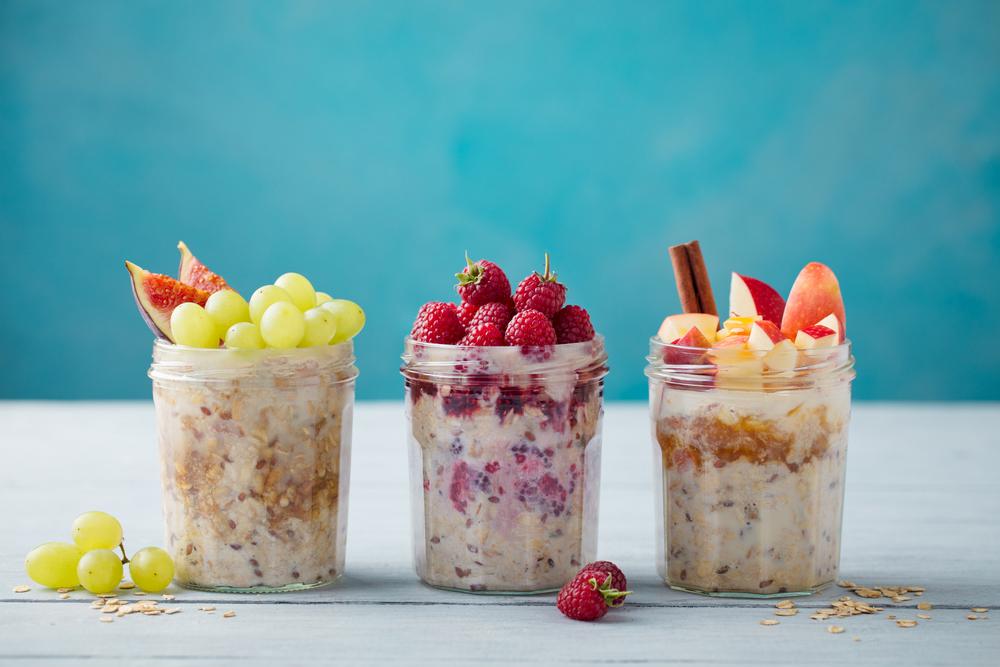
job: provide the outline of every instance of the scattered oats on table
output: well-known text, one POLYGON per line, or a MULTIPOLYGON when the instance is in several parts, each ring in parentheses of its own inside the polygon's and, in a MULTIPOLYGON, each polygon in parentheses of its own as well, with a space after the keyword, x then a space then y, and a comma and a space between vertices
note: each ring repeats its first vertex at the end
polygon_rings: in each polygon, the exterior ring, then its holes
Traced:
POLYGON ((18 585, 13 588, 13 592, 16 593, 23 593, 28 592, 31 590, 29 586, 23 585, 18 585))
POLYGON ((783 600, 775 604, 775 607, 779 609, 790 609, 795 607, 795 603, 791 600, 783 600))
POLYGON ((922 614, 918 613, 916 616, 920 619, 925 620, 931 620, 931 616, 926 614, 922 614))
POLYGON ((217 608, 213 606, 203 606, 199 608, 199 611, 208 612, 214 612, 217 608))
POLYGON ((896 625, 901 628, 910 628, 915 627, 919 624, 917 621, 909 619, 901 619, 896 621, 896 625))
POLYGON ((133 582, 127 581, 120 584, 118 588, 125 590, 130 590, 135 588, 136 586, 133 582))
POLYGON ((164 594, 160 597, 164 600, 174 600, 176 596, 171 594, 164 594))
POLYGON ((780 622, 776 620, 772 619, 765 619, 760 621, 760 625, 765 626, 774 626, 779 624, 780 622))
POLYGON ((103 616, 103 615, 99 617, 100 622, 109 623, 113 622, 113 618, 109 616, 103 616))
POLYGON ((832 634, 839 634, 844 632, 844 627, 835 625, 830 625, 827 629, 828 632, 832 634))
POLYGON ((60 595, 59 593, 59 598, 63 600, 69 599, 72 597, 67 593, 61 593, 60 595))
POLYGON ((932 604, 928 602, 921 602, 917 604, 917 609, 924 610, 929 610, 933 608, 932 604))
POLYGON ((175 607, 173 608, 169 608, 164 610, 164 614, 170 615, 182 612, 181 608, 175 607))
POLYGON ((977 613, 985 613, 989 610, 988 609, 984 607, 975 607, 970 610, 971 611, 977 613))
POLYGON ((223 614, 224 619, 225 618, 231 618, 236 616, 236 612, 232 611, 228 611, 223 614))
POLYGON ((61 587, 56 590, 56 592, 62 594, 71 592, 73 589, 69 587, 61 587))
POLYGON ((798 609, 793 608, 789 609, 779 609, 774 612, 775 615, 785 617, 794 616, 799 613, 798 609))

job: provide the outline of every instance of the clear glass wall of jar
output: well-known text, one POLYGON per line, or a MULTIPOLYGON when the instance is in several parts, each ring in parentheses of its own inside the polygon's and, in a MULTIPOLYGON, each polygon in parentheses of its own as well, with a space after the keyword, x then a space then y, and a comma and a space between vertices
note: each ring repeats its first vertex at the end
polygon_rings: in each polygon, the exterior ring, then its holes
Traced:
POLYGON ((224 592, 269 592, 305 589, 332 583, 340 577, 344 567, 355 368, 352 343, 287 350, 238 350, 189 348, 156 341, 150 370, 158 431, 167 550, 175 560, 177 582, 186 587, 224 592))
POLYGON ((710 359, 704 349, 670 346, 654 338, 651 342, 648 368, 657 509, 657 565, 660 576, 672 588, 710 595, 747 597, 810 594, 835 581, 839 565, 844 479, 854 361, 849 341, 833 348, 799 351, 794 370, 771 372, 763 362, 764 352, 730 350, 710 359))
POLYGON ((419 577, 429 585, 468 592, 504 593, 544 592, 557 590, 596 554, 603 386, 608 367, 602 338, 588 342, 539 348, 443 346, 406 340, 402 371, 405 378, 411 486, 411 504, 415 568, 419 577))

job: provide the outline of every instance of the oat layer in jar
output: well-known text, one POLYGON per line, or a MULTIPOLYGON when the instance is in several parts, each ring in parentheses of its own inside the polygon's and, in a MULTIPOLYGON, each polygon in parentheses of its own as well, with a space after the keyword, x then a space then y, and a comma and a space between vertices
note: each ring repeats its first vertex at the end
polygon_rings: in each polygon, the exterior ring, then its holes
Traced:
POLYGON ((414 557, 417 575, 429 585, 468 592, 499 593, 547 592, 558 589, 596 555, 603 383, 607 368, 603 341, 599 336, 592 341, 539 348, 446 346, 407 341, 402 370, 406 386, 414 557))
POLYGON ((781 372, 766 370, 760 359, 763 353, 744 350, 706 364, 704 350, 666 345, 654 337, 648 361, 657 511, 657 566, 662 579, 673 588, 711 595, 746 597, 810 594, 834 581, 838 572, 853 359, 849 341, 832 348, 799 351, 795 369, 781 372))
POLYGON ((158 433, 167 548, 176 563, 176 580, 185 587, 230 592, 269 592, 311 588, 335 582, 344 570, 351 432, 356 371, 352 343, 287 350, 192 349, 159 340, 154 347, 151 375, 158 433))

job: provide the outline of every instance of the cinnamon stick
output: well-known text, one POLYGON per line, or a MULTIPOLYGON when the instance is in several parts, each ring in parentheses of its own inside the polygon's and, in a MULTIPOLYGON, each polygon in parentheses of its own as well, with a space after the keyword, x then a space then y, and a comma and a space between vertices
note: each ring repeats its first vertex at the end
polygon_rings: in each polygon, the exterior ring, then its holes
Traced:
POLYGON ((671 246, 669 252, 673 268, 679 296, 683 312, 689 313, 694 312, 717 315, 717 310, 706 267, 698 241, 694 240, 688 243, 671 246))
POLYGON ((700 312, 700 303, 695 285, 690 263, 685 244, 681 244, 669 247, 669 253, 674 273, 679 298, 683 312, 700 312))
POLYGON ((687 244, 687 252, 694 282, 701 308, 700 312, 718 316, 717 309, 706 266, 698 240, 693 240, 687 244))

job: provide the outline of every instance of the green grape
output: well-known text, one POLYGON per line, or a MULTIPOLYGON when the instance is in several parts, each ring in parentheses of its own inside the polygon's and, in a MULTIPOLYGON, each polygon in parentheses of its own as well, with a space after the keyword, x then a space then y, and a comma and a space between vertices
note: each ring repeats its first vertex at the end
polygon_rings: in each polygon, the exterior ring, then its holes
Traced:
POLYGON ((351 301, 342 299, 334 299, 319 306, 333 313, 336 325, 336 333, 330 342, 334 344, 346 341, 354 337, 363 329, 366 320, 364 311, 359 305, 351 301))
POLYGON ((246 300, 234 290, 221 290, 210 295, 205 306, 206 311, 216 323, 221 338, 224 334, 233 324, 250 321, 249 306, 246 300))
POLYGON ((333 300, 331 296, 324 292, 316 291, 316 305, 318 306, 333 300))
POLYGON ((250 321, 255 324, 259 325, 264 312, 273 304, 279 302, 286 302, 293 303, 291 296, 283 289, 274 285, 266 285, 257 289, 250 298, 249 307, 250 321))
POLYGON ((250 322, 238 322, 230 327, 225 335, 225 347, 233 349, 261 349, 265 346, 257 325, 250 322))
POLYGON ((87 552, 81 557, 77 566, 77 574, 80 584, 91 593, 100 594, 107 593, 115 589, 122 579, 123 567, 119 556, 114 552, 108 549, 96 549, 87 552))
POLYGON ((305 333, 298 347, 326 346, 336 332, 336 324, 332 313, 323 308, 315 307, 305 312, 304 316, 305 322, 305 333))
POLYGON ((25 560, 26 572, 31 579, 41 585, 51 588, 72 588, 80 584, 77 572, 77 565, 84 553, 76 545, 62 542, 50 542, 38 546, 28 554, 25 560))
POLYGON ((146 547, 136 552, 132 557, 129 563, 130 579, 142 590, 151 593, 156 593, 166 588, 172 580, 174 572, 174 563, 168 553, 159 547, 146 547))
POLYGON ((260 323, 260 331, 262 337, 269 347, 276 348, 292 348, 297 346, 305 334, 305 320, 302 312, 291 303, 285 302, 278 302, 271 305, 262 316, 260 323))
POLYGON ((170 323, 172 335, 176 344, 200 348, 218 348, 219 334, 216 323, 208 313, 198 304, 191 302, 186 302, 177 306, 171 314, 170 323))
POLYGON ((120 522, 114 517, 104 512, 92 511, 80 515, 74 521, 72 527, 72 534, 74 542, 84 552, 96 549, 115 549, 122 541, 123 532, 120 522))
POLYGON ((300 274, 294 273, 285 273, 275 280, 275 285, 285 290, 291 297, 294 304, 303 312, 316 306, 316 293, 310 281, 300 274))

